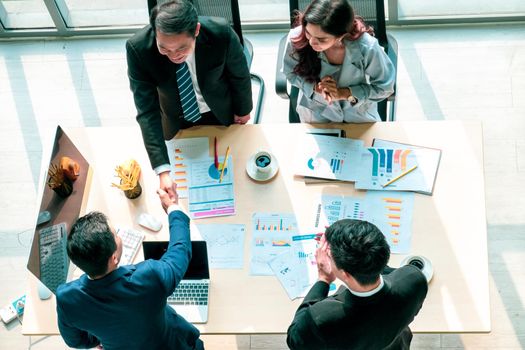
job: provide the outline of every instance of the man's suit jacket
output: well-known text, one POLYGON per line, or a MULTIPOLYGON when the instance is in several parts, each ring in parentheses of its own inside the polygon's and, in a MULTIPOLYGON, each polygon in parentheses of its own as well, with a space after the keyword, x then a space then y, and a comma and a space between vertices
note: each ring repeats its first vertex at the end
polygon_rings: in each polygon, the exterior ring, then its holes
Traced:
POLYGON ((395 270, 389 274, 383 276, 384 286, 380 291, 370 297, 358 297, 351 293, 346 287, 341 287, 333 296, 327 297, 330 285, 320 281, 315 284, 304 299, 298 310, 292 323, 288 330, 287 343, 291 350, 355 350, 408 349, 413 335, 408 327, 421 307, 427 292, 427 283, 425 277, 418 268, 408 265, 395 270))
POLYGON ((120 349, 179 349, 186 350, 193 349, 199 336, 199 331, 176 313, 167 303, 167 297, 172 294, 187 269, 191 255, 191 247, 189 231, 189 218, 179 210, 169 214, 170 228, 170 237, 169 248, 160 260, 147 260, 138 264, 120 267, 101 279, 91 280, 84 274, 78 280, 59 286, 57 293, 57 310, 60 333, 68 346, 76 348, 89 348, 102 344, 105 350, 120 349))
MULTIPOLYGON (((126 42, 128 69, 128 75, 137 110, 137 120, 141 128, 144 142, 153 168, 169 162, 164 139, 171 139, 181 128, 180 120, 183 116, 176 79, 177 64, 173 63, 165 56, 160 54, 157 48, 154 29, 149 24, 126 42)), ((234 114, 241 116, 249 114, 253 108, 250 75, 243 49, 237 36, 225 19, 212 17, 198 17, 202 27, 196 39, 195 50, 196 75, 203 98, 220 123, 227 126, 233 123, 234 114)))

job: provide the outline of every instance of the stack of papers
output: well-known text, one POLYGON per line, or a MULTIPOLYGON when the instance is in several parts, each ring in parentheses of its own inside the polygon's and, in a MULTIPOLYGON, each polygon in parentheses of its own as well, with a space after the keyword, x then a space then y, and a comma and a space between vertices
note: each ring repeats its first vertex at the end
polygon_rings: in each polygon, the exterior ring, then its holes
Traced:
POLYGON ((318 178, 323 179, 355 182, 355 189, 402 191, 412 191, 431 195, 438 169, 441 155, 441 150, 404 144, 382 140, 374 140, 374 147, 366 148, 361 140, 357 140, 319 135, 305 135, 302 142, 298 145, 295 160, 295 175, 305 176, 305 181, 310 182, 308 178, 318 178))
POLYGON ((406 254, 410 252, 411 244, 413 211, 414 201, 414 193, 390 191, 368 191, 365 197, 360 198, 337 196, 322 196, 315 205, 315 217, 314 226, 317 230, 324 231, 326 227, 341 219, 350 219, 365 220, 376 225, 384 235, 388 243, 393 254, 406 254))

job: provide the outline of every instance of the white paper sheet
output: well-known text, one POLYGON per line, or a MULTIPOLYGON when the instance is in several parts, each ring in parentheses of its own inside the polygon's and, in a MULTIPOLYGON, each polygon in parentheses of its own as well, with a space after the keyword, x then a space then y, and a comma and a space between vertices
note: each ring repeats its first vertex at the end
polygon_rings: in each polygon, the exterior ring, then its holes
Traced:
POLYGON ((244 241, 246 230, 246 226, 242 224, 198 224, 197 228, 203 238, 207 243, 208 253, 210 268, 219 269, 242 269, 244 261, 243 253, 244 251, 244 241))

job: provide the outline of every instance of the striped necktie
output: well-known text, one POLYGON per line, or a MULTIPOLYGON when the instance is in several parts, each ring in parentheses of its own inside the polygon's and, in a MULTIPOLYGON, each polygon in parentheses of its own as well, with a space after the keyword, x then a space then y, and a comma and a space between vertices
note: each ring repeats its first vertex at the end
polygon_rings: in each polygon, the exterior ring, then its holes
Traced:
POLYGON ((185 120, 189 122, 194 123, 200 119, 201 117, 197 102, 196 96, 193 87, 191 76, 186 62, 181 63, 176 72, 180 99, 184 117, 185 120))

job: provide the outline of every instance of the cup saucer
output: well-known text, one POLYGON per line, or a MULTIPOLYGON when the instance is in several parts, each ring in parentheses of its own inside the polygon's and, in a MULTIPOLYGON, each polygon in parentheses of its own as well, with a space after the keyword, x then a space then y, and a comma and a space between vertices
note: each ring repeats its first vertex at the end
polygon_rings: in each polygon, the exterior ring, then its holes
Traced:
POLYGON ((278 163, 275 157, 271 155, 272 160, 269 166, 270 168, 269 172, 264 172, 258 171, 255 162, 255 154, 248 159, 246 166, 246 171, 249 177, 256 181, 261 182, 267 181, 273 178, 277 173, 279 168, 278 163))

